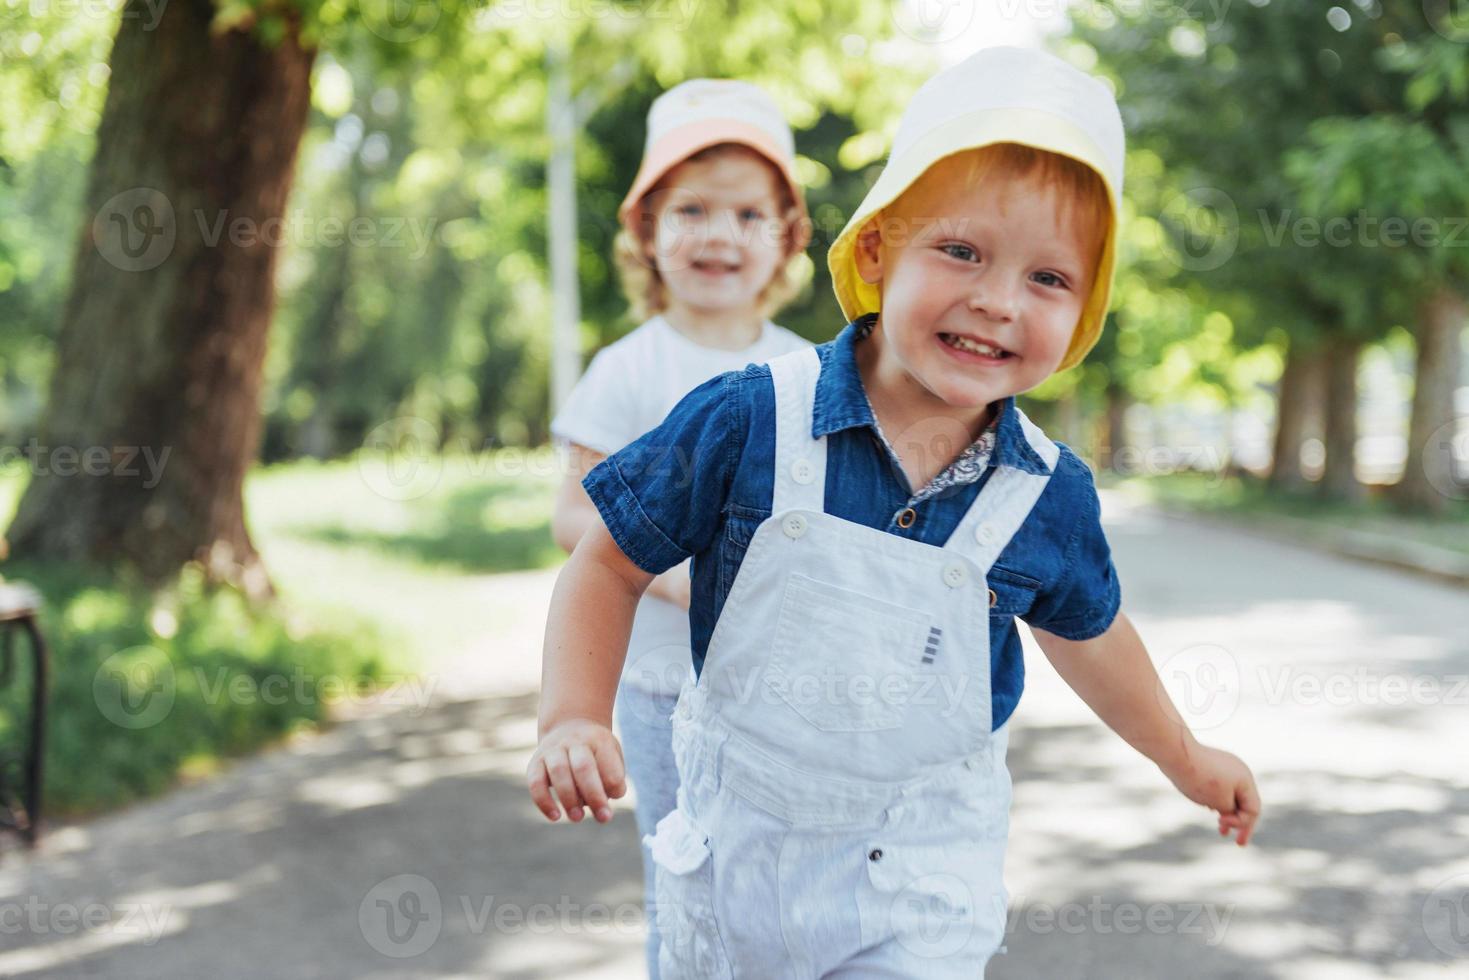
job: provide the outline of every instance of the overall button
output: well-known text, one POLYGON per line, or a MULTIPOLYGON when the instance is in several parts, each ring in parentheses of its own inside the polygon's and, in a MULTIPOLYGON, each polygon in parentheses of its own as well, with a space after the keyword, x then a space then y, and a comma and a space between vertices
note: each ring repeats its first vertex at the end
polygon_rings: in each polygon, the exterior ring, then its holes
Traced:
POLYGON ((986 522, 979 522, 974 529, 974 536, 976 541, 983 545, 993 544, 997 537, 997 531, 993 524, 986 522))
POLYGON ((790 473, 793 480, 798 484, 805 485, 812 483, 815 477, 815 468, 809 459, 798 459, 791 464, 790 473))
POLYGON ((952 588, 957 588, 966 584, 969 578, 969 571, 966 565, 958 561, 952 561, 945 564, 942 571, 942 577, 945 584, 952 588))
POLYGON ((988 590, 989 603, 990 607, 994 607, 997 603, 997 593, 992 589, 988 590))
POLYGON ((901 528, 908 528, 912 526, 916 519, 916 511, 910 507, 899 512, 896 519, 897 526, 901 528))
POLYGON ((782 521, 782 530, 789 537, 793 539, 800 538, 807 531, 807 522, 805 517, 797 512, 786 516, 782 521))

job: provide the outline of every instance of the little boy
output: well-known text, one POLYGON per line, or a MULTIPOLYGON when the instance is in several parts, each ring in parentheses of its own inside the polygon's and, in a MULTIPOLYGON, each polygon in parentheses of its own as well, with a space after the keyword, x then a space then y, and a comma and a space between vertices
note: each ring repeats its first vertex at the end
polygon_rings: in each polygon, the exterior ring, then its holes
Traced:
POLYGON ((1059 675, 1121 736, 1158 765, 1184 795, 1219 812, 1219 831, 1247 843, 1261 807, 1250 771, 1236 756, 1198 744, 1162 691, 1144 646, 1124 615, 1090 472, 1068 447, 1051 442, 1016 406, 1014 397, 1080 361, 1099 336, 1111 289, 1123 168, 1123 133, 1117 106, 1105 85, 1043 52, 1004 48, 984 50, 925 83, 905 113, 884 171, 827 256, 848 327, 833 342, 716 378, 691 392, 659 427, 601 464, 584 482, 605 523, 584 536, 557 582, 546 638, 539 744, 527 772, 532 797, 549 819, 587 807, 604 823, 625 786, 620 748, 607 726, 634 606, 652 577, 692 555, 693 669, 673 716, 679 803, 648 840, 656 868, 662 977, 979 976, 1003 937, 1006 894, 1001 881, 1011 790, 1005 759, 1009 720, 1024 681, 1015 617, 1024 618, 1059 675))

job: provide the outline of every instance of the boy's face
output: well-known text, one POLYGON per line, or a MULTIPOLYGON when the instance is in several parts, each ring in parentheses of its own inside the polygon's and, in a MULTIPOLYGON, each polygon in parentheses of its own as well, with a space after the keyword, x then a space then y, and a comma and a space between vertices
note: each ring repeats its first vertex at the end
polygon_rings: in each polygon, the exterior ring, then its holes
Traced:
POLYGON ((707 159, 686 161, 671 171, 651 200, 654 223, 652 259, 668 290, 670 307, 705 313, 752 309, 786 257, 786 227, 780 204, 779 185, 770 165, 754 152, 741 149, 720 153, 707 159))
POLYGON ((949 157, 932 167, 897 203, 860 232, 855 251, 858 270, 867 283, 880 284, 882 345, 878 377, 902 378, 916 400, 936 399, 950 409, 980 409, 996 400, 1034 388, 1052 374, 1064 356, 1092 286, 1095 265, 1087 250, 1085 230, 1068 221, 1056 192, 1033 181, 993 173, 968 189, 956 175, 963 162, 949 157))

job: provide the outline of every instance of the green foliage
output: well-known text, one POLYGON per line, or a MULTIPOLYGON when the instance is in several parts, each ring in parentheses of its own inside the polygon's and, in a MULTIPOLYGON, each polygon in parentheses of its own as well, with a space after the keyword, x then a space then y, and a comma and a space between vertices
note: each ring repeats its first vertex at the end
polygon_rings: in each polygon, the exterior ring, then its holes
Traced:
MULTIPOLYGON (((206 591, 198 569, 188 569, 172 589, 154 594, 97 572, 62 566, 6 563, 4 572, 38 587, 46 599, 41 623, 50 647, 49 719, 45 763, 46 811, 59 816, 102 810, 162 791, 189 770, 202 770, 224 757, 239 755, 326 719, 330 699, 359 696, 384 675, 391 662, 381 639, 365 626, 322 628, 282 609, 252 610, 242 596, 230 590, 206 591)), ((30 661, 18 642, 14 678, 0 690, 0 743, 17 748, 29 719, 30 661)))

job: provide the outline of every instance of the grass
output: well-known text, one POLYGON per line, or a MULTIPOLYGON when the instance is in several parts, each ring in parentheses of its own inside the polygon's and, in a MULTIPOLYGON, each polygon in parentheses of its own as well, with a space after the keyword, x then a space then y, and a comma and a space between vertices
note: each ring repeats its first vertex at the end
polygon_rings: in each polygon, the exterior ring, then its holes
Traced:
MULTIPOLYGON (((147 590, 98 570, 16 561, 0 563, 0 574, 37 585, 46 599, 43 624, 52 651, 47 760, 47 812, 55 816, 94 813, 163 791, 184 777, 212 773, 223 761, 329 722, 333 700, 422 668, 482 637, 499 615, 486 575, 552 566, 563 558, 550 536, 551 503, 559 475, 548 451, 528 455, 505 452, 422 460, 414 479, 404 481, 374 457, 322 463, 308 461, 257 469, 246 483, 247 510, 252 534, 281 596, 269 609, 252 609, 234 591, 205 589, 196 569, 162 592, 147 590)), ((18 657, 18 675, 0 691, 0 745, 17 745, 29 684, 27 657, 18 657)), ((24 486, 25 474, 13 466, 0 472, 0 528, 8 524, 24 486)))
POLYGON ((1166 475, 1125 479, 1114 484, 1130 494, 1148 501, 1203 513, 1239 516, 1275 516, 1307 521, 1323 531, 1338 529, 1373 532, 1469 554, 1469 503, 1452 500, 1445 516, 1431 516, 1401 512, 1381 489, 1370 488, 1367 500, 1356 504, 1322 502, 1311 494, 1285 494, 1269 491, 1261 479, 1186 472, 1166 475))

